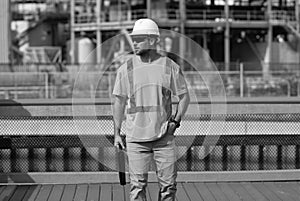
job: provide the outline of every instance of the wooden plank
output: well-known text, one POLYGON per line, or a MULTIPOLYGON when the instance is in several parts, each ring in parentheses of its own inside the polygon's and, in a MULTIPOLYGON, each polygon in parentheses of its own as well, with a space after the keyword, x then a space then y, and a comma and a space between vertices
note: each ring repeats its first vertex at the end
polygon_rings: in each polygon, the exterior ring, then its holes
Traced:
POLYGON ((125 201, 130 201, 130 185, 131 184, 127 185, 124 186, 125 190, 125 201))
POLYGON ((112 193, 113 201, 125 201, 125 189, 119 184, 112 184, 112 193))
POLYGON ((10 200, 15 201, 22 201, 22 200, 26 193, 29 188, 29 186, 20 185, 22 186, 17 186, 17 187, 14 194, 13 195, 10 200))
POLYGON ((294 200, 299 200, 300 196, 300 192, 295 191, 292 186, 292 184, 288 182, 275 182, 276 187, 277 186, 281 189, 288 194, 288 196, 292 198, 294 200))
POLYGON ((147 196, 146 194, 148 200, 156 200, 158 199, 159 187, 158 183, 156 182, 151 182, 147 184, 149 185, 148 186, 147 191, 148 191, 147 196))
POLYGON ((53 185, 42 185, 42 186, 35 200, 36 201, 43 201, 47 200, 53 187, 53 185))
POLYGON ((267 201, 266 197, 254 187, 253 188, 252 183, 247 183, 243 182, 241 183, 243 186, 255 200, 263 201, 267 201))
POLYGON ((203 199, 203 200, 208 201, 216 201, 216 198, 215 200, 214 196, 207 186, 202 182, 201 182, 194 183, 195 186, 203 199))
POLYGON ((111 184, 101 184, 100 190, 101 188, 100 195, 100 200, 98 201, 110 201, 112 198, 112 188, 111 184))
POLYGON ((219 187, 216 183, 205 183, 205 187, 206 185, 207 187, 212 194, 213 192, 213 196, 214 196, 216 200, 221 201, 230 201, 219 187))
MULTIPOLYGON (((211 172, 199 171, 188 172, 180 171, 178 173, 177 182, 233 182, 238 182, 245 181, 243 182, 268 181, 293 181, 300 180, 300 170, 292 169, 294 170, 274 170, 236 171, 215 171, 211 172)), ((26 173, 26 177, 31 179, 18 179, 21 181, 35 183, 39 184, 40 183, 54 184, 61 183, 67 184, 86 183, 99 183, 100 180, 103 183, 115 183, 119 182, 118 173, 114 172, 102 171, 104 172, 30 172, 26 173)), ((149 183, 153 182, 157 182, 156 173, 153 171, 149 171, 149 183)), ((24 177, 23 173, 6 173, 12 177, 17 178, 24 177)))
POLYGON ((201 197, 196 188, 193 184, 194 183, 183 183, 183 186, 185 190, 186 191, 188 196, 191 199, 189 200, 195 201, 193 200, 197 201, 195 200, 199 201, 203 201, 202 197, 201 197))
POLYGON ((88 190, 87 199, 85 200, 90 201, 97 201, 99 200, 100 190, 100 184, 90 184, 88 190))
POLYGON ((59 184, 55 185, 54 185, 52 190, 49 196, 48 201, 60 201, 64 190, 65 185, 59 184))
POLYGON ((77 184, 75 195, 73 200, 76 201, 80 201, 85 200, 87 196, 88 186, 87 184, 79 184, 78 186, 77 184))
POLYGON ((298 194, 300 198, 300 187, 299 182, 295 181, 291 181, 287 183, 289 184, 287 186, 292 189, 297 193, 298 193, 298 194))
POLYGON ((0 193, 1 195, 2 191, 7 187, 3 185, 4 186, 0 186, 0 193))
POLYGON ((280 201, 279 197, 277 197, 266 185, 265 186, 263 182, 253 182, 252 185, 253 186, 261 193, 269 200, 274 201, 280 201))
POLYGON ((228 184, 229 183, 225 183, 221 182, 222 183, 218 183, 218 185, 220 188, 224 193, 230 201, 239 201, 241 200, 239 196, 235 192, 228 184))
POLYGON ((73 185, 65 185, 65 186, 61 200, 62 201, 68 201, 73 200, 75 193, 76 189, 76 185, 72 184, 73 185))
POLYGON ((23 201, 34 201, 41 188, 41 185, 32 185, 34 186, 30 186, 28 190, 22 200, 23 201))
POLYGON ((291 201, 295 200, 293 198, 289 196, 288 192, 284 191, 285 190, 281 188, 276 185, 275 186, 275 182, 265 182, 265 183, 278 197, 282 200, 287 201, 291 201))
POLYGON ((185 190, 184 189, 183 185, 181 184, 183 183, 177 183, 177 190, 176 197, 177 201, 191 201, 188 196, 185 190))
POLYGON ((11 198, 13 194, 16 189, 16 186, 10 185, 12 186, 6 186, 5 188, 0 195, 0 200, 3 201, 7 201, 11 198))
POLYGON ((241 200, 246 201, 255 201, 251 196, 243 187, 240 183, 229 183, 229 187, 230 185, 234 191, 238 194, 241 199, 241 200))

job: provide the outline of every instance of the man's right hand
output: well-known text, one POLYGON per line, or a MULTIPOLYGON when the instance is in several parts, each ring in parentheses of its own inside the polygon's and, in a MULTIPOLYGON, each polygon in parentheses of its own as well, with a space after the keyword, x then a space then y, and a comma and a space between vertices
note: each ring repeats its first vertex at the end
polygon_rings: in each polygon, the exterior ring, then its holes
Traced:
POLYGON ((176 127, 175 123, 171 122, 168 123, 168 128, 167 133, 173 135, 174 135, 175 131, 176 131, 176 127))
POLYGON ((114 141, 114 146, 118 148, 119 149, 125 150, 125 147, 123 141, 122 142, 122 137, 121 136, 117 134, 116 136, 115 134, 114 141))

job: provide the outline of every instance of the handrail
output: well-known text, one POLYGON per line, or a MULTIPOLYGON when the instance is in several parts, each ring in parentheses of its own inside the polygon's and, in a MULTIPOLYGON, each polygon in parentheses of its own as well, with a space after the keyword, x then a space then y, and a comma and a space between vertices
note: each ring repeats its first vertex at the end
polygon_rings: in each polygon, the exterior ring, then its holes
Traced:
MULTIPOLYGON (((111 105, 112 103, 111 99, 107 98, 98 98, 94 99, 80 98, 69 98, 67 99, 29 99, 7 100, 0 100, 0 107, 19 106, 52 106, 59 105, 63 106, 82 105, 111 105)), ((226 98, 200 98, 196 101, 193 101, 189 104, 236 104, 264 104, 268 105, 277 104, 300 104, 300 99, 297 97, 275 97, 277 98, 269 97, 228 97, 226 98)))
MULTIPOLYGON (((95 115, 112 116, 112 104, 114 99, 102 98, 104 99, 88 99, 81 98, 77 99, 29 99, 7 100, 0 100, 0 114, 3 118, 10 117, 55 117, 73 117, 82 116, 95 118, 95 115)), ((282 98, 236 98, 230 97, 216 98, 218 97, 210 98, 193 99, 193 96, 187 111, 186 116, 193 115, 234 115, 257 114, 281 114, 283 113, 296 114, 300 113, 300 101, 298 97, 282 98), (211 109, 221 107, 221 110, 216 111, 211 109)), ((177 100, 173 100, 173 105, 177 104, 177 100)))
MULTIPOLYGON (((3 98, 10 98, 13 94, 20 93, 24 94, 23 98, 29 97, 25 94, 32 88, 33 89, 40 88, 39 98, 68 98, 72 97, 72 91, 78 93, 77 98, 81 97, 94 97, 97 88, 96 97, 103 98, 107 98, 111 97, 112 89, 116 73, 111 71, 107 72, 98 72, 92 71, 90 72, 51 72, 47 73, 43 72, 17 72, 13 73, 9 72, 3 72, 1 81, 0 82, 0 93, 6 97, 3 98), (87 76, 90 78, 86 81, 87 76), (102 75, 101 79, 98 77, 102 75)), ((191 90, 195 90, 194 92, 199 93, 206 96, 208 88, 214 85, 207 79, 208 83, 204 82, 203 78, 211 75, 221 77, 229 82, 224 82, 226 93, 233 93, 227 90, 233 89, 238 90, 238 86, 235 84, 243 82, 246 88, 253 90, 249 86, 254 83, 259 89, 258 95, 262 95, 260 91, 265 89, 259 87, 267 85, 274 93, 265 95, 287 96, 300 94, 295 94, 296 86, 298 80, 294 79, 299 77, 298 71, 270 71, 270 79, 264 80, 261 71, 246 71, 242 72, 238 71, 203 71, 199 72, 193 71, 185 71, 184 74, 191 90), (276 85, 268 85, 274 83, 276 85), (276 79, 278 82, 274 82, 276 79)), ((18 99, 18 95, 14 95, 14 99, 18 99)), ((238 96, 235 91, 233 95, 238 96)))
POLYGON ((296 21, 296 19, 295 12, 290 10, 289 11, 283 10, 273 10, 272 12, 271 19, 274 20, 290 21, 296 21))
MULTIPOLYGON (((216 21, 225 20, 225 14, 223 9, 192 9, 188 8, 186 11, 187 20, 193 20, 216 21)), ((235 10, 230 10, 229 15, 229 20, 250 21, 254 20, 259 21, 268 21, 267 13, 262 10, 241 10, 233 9, 235 10)), ((138 19, 146 16, 147 10, 145 9, 138 9, 129 11, 126 9, 120 12, 121 17, 122 21, 129 21, 138 19), (130 12, 130 15, 126 15, 130 12)), ((296 21, 295 11, 288 10, 290 11, 282 10, 273 10, 271 16, 272 20, 292 21, 296 21)), ((156 17, 154 12, 154 18, 158 17, 160 19, 173 19, 180 20, 179 9, 167 8, 169 9, 165 9, 165 12, 160 12, 156 17)), ((80 13, 75 16, 75 23, 96 23, 96 17, 97 17, 95 13, 80 13)), ((111 22, 120 20, 117 17, 112 20, 108 20, 111 22)), ((102 13, 101 21, 104 21, 104 13, 102 13)))

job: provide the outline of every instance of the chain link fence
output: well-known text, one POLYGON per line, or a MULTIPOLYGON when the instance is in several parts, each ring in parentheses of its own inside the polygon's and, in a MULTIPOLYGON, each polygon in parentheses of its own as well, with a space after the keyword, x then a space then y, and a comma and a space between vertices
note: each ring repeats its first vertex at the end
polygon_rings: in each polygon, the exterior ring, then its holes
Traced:
MULTIPOLYGON (((213 122, 211 115, 187 115, 183 121, 180 129, 176 131, 176 140, 178 151, 178 171, 222 171, 255 170, 299 169, 300 165, 299 159, 300 135, 300 114, 235 114, 219 115, 220 119, 224 118, 225 122, 213 122), (223 133, 212 133, 208 131, 212 123, 216 126, 222 126, 223 133), (213 140, 204 142, 210 137, 219 139, 215 145, 213 140)), ((0 172, 33 172, 92 171, 114 171, 116 164, 116 151, 113 145, 113 124, 111 116, 86 117, 44 116, 2 117, 0 119, 1 138, 0 143, 0 172)), ((153 171, 155 166, 151 165, 153 171)))

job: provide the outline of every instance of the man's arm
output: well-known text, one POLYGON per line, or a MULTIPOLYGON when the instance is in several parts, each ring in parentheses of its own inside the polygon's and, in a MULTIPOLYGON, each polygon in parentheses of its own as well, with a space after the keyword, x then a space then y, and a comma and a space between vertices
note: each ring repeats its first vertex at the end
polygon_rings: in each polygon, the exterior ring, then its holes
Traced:
POLYGON ((120 135, 121 127, 124 114, 125 106, 126 102, 126 98, 121 96, 115 96, 115 100, 113 110, 114 128, 114 147, 115 145, 118 149, 119 148, 119 145, 122 149, 126 149, 125 148, 124 144, 120 135))
MULTIPOLYGON (((175 117, 174 118, 175 121, 179 122, 184 115, 187 109, 190 102, 190 97, 188 92, 180 95, 179 96, 179 101, 175 117)), ((168 129, 168 133, 174 134, 173 133, 175 132, 176 128, 176 124, 174 122, 170 122, 169 125, 168 129)))
POLYGON ((180 121, 181 119, 184 115, 187 109, 190 102, 190 97, 188 92, 180 95, 179 96, 179 101, 177 109, 176 116, 173 118, 177 121, 180 121))

